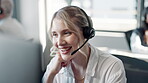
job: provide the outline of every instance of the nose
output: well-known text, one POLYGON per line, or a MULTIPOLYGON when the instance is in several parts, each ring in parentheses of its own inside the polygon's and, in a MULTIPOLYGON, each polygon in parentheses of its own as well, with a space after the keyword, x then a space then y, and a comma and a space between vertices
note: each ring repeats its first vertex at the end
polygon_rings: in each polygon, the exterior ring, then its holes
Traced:
POLYGON ((61 37, 59 37, 57 42, 58 46, 61 46, 66 44, 65 38, 64 38, 60 36, 61 37))

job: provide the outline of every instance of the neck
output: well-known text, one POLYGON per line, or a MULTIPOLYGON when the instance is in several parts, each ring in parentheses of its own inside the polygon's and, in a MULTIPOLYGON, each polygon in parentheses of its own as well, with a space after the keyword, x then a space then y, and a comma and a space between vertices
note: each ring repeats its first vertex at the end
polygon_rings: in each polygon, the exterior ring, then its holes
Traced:
POLYGON ((77 53, 76 57, 72 60, 71 66, 76 80, 80 80, 84 79, 85 75, 88 62, 90 54, 90 48, 87 43, 81 51, 77 53), (84 48, 86 49, 88 50, 83 51, 83 50, 84 48), (81 52, 82 50, 83 52, 84 53, 81 52))
POLYGON ((86 73, 86 67, 76 66, 73 64, 72 63, 72 68, 74 75, 75 80, 78 81, 83 81, 85 77, 86 73))
POLYGON ((73 58, 72 62, 74 65, 75 66, 79 66, 85 68, 88 62, 90 54, 90 48, 88 44, 87 44, 76 53, 76 57, 74 58, 73 58))

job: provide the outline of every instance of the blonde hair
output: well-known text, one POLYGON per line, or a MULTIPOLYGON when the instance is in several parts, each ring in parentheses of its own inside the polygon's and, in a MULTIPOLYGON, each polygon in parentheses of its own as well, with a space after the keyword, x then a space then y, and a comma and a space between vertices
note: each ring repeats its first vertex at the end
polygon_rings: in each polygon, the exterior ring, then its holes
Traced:
MULTIPOLYGON (((62 8, 56 12, 55 13, 53 16, 52 21, 51 19, 51 24, 50 28, 48 32, 50 39, 52 39, 51 32, 50 32, 52 28, 52 26, 54 19, 62 20, 64 22, 65 26, 72 30, 72 32, 73 30, 75 34, 79 37, 80 33, 77 32, 80 30, 82 31, 83 30, 82 26, 83 27, 89 26, 89 24, 86 16, 82 10, 78 7, 74 6, 67 6, 63 8, 62 8)), ((89 22, 91 22, 91 25, 92 23, 91 18, 90 20, 89 18, 89 22)), ((92 27, 92 25, 90 26, 92 27)))

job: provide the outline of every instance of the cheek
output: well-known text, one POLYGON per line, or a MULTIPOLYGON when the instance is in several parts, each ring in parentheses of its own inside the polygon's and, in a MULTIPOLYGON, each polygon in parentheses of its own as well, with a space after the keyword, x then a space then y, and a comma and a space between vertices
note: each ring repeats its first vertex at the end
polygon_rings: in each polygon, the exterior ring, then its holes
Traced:
POLYGON ((71 37, 73 38, 69 38, 69 43, 74 46, 78 46, 79 40, 78 42, 78 37, 71 37))
MULTIPOLYGON (((67 37, 63 37, 63 39, 66 43, 64 44, 68 44, 71 45, 75 48, 77 48, 79 43, 79 40, 77 36, 73 34, 71 36, 67 37)), ((58 42, 56 38, 52 38, 52 42, 55 47, 58 47, 58 43, 57 45, 58 42)))

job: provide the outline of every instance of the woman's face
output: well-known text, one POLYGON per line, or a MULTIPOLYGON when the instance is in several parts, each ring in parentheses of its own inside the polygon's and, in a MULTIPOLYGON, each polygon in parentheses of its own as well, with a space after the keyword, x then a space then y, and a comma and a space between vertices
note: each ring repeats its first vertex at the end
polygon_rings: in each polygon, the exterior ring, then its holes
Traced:
POLYGON ((79 42, 78 38, 74 32, 64 25, 63 21, 56 19, 54 19, 51 31, 52 35, 52 39, 53 45, 57 47, 60 53, 62 58, 64 59, 62 60, 69 61, 76 55, 71 56, 71 53, 78 48, 78 44, 79 42))

